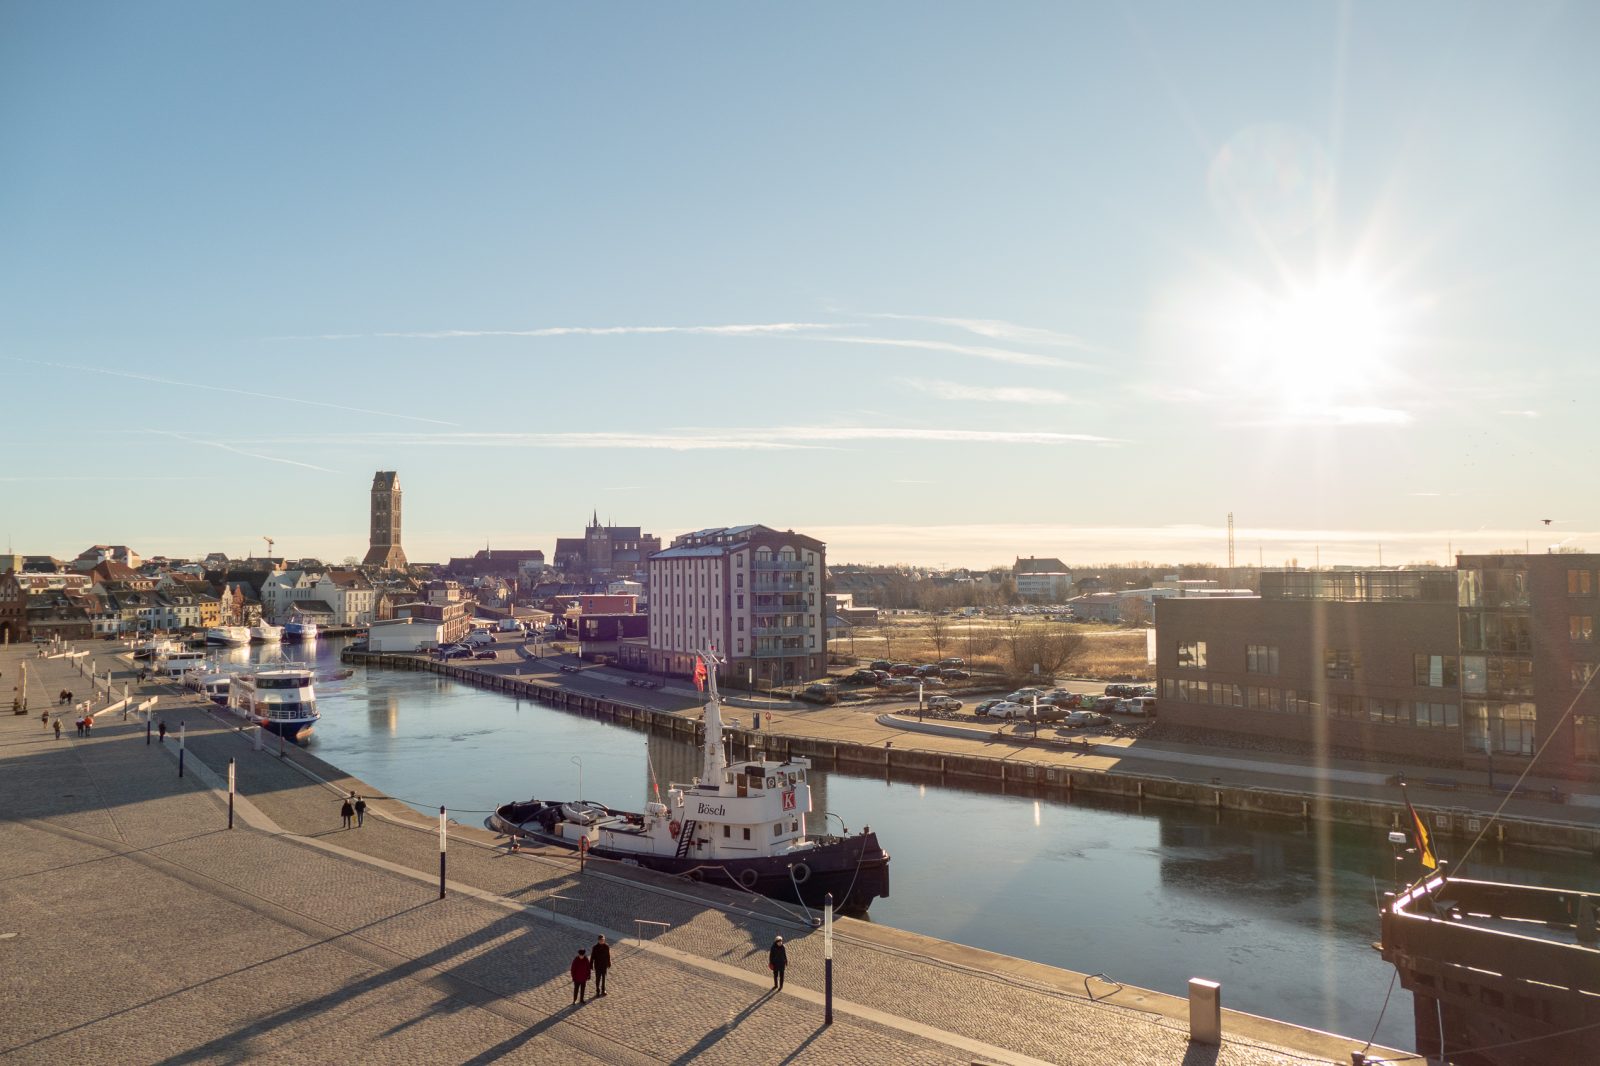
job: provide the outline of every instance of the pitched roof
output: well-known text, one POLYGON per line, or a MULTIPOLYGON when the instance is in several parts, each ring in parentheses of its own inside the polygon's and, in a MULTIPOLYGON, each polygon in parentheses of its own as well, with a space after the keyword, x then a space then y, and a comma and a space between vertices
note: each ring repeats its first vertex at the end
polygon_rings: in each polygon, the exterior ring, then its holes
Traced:
POLYGON ((1030 574, 1066 574, 1070 571, 1060 559, 1046 557, 1042 558, 1030 557, 1026 559, 1017 558, 1012 572, 1017 575, 1030 574))

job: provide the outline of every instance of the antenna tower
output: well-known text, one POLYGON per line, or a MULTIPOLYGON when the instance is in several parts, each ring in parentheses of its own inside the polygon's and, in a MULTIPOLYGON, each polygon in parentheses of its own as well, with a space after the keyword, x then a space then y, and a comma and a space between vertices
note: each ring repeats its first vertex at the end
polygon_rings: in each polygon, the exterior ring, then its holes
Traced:
POLYGON ((1231 571, 1235 565, 1235 548, 1234 525, 1234 515, 1230 511, 1227 516, 1227 553, 1228 567, 1231 571))

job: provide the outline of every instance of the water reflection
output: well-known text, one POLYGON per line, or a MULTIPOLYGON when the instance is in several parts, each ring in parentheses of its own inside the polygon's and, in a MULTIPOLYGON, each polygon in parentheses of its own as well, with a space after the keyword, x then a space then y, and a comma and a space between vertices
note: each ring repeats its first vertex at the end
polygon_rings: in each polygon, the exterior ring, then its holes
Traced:
MULTIPOLYGON (((1393 881, 1394 861, 1385 832, 1078 794, 1071 799, 1021 786, 1004 795, 943 784, 929 775, 862 777, 813 770, 811 831, 822 832, 830 809, 853 828, 871 823, 893 855, 892 896, 875 902, 871 917, 881 923, 1181 995, 1190 976, 1221 980, 1229 1006, 1364 1038, 1376 1021, 1392 973, 1370 946, 1379 931, 1374 896, 1393 881)), ((689 745, 577 717, 428 674, 358 669, 348 678, 317 683, 322 720, 311 746, 320 756, 424 810, 445 803, 464 823, 513 798, 576 796, 575 754, 583 758, 584 790, 595 800, 635 810, 654 795, 653 782, 690 781, 700 773, 699 751, 689 745)), ((1596 888, 1600 879, 1587 859, 1485 845, 1471 876, 1596 888)), ((1407 1048, 1412 1042, 1410 996, 1396 989, 1377 1040, 1407 1048)), ((319 641, 312 651, 319 678, 338 669, 338 639, 319 641)))

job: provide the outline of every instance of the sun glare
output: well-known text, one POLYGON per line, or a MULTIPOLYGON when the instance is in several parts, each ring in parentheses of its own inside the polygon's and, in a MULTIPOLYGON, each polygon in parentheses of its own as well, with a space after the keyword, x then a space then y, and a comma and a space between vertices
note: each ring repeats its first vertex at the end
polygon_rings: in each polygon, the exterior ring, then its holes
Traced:
POLYGON ((1255 287, 1240 293, 1234 306, 1217 307, 1213 316, 1223 349, 1219 357, 1237 389, 1284 411, 1329 409, 1352 403, 1377 401, 1393 369, 1393 320, 1384 302, 1372 288, 1351 277, 1330 277, 1274 294, 1255 287))

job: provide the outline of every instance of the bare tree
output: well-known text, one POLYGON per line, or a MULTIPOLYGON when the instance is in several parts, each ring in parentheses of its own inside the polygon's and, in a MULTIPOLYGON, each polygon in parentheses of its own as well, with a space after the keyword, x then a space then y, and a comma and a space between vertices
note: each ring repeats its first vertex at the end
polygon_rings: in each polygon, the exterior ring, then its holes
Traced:
POLYGON ((938 614, 934 614, 929 617, 926 626, 926 630, 935 648, 935 660, 942 659, 944 655, 944 648, 949 636, 949 625, 945 616, 938 614))
POLYGON ((1082 634, 1067 628, 1053 626, 1047 623, 1024 626, 1018 619, 1012 619, 1008 625, 1005 637, 1010 668, 1014 676, 1021 677, 1033 674, 1036 668, 1039 676, 1045 679, 1052 678, 1083 653, 1086 638, 1082 634))

